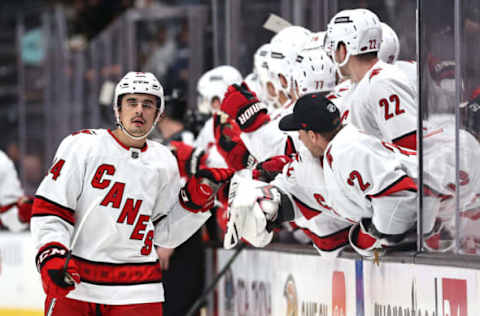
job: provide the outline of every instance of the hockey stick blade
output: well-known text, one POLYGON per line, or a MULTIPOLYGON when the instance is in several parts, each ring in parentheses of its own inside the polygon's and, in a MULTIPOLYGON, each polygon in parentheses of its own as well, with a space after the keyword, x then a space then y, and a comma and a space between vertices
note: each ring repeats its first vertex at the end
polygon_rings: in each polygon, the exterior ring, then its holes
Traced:
POLYGON ((273 32, 276 33, 280 32, 282 30, 287 27, 292 26, 292 24, 286 20, 281 17, 271 13, 266 22, 264 23, 263 28, 264 28, 273 32))

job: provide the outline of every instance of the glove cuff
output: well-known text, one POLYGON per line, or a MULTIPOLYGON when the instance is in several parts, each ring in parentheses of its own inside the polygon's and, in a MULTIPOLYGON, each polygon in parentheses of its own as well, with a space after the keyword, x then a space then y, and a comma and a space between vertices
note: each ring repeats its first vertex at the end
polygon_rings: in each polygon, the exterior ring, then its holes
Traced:
POLYGON ((35 260, 38 272, 40 272, 43 266, 50 260, 54 258, 65 258, 68 253, 68 249, 62 244, 58 242, 50 242, 41 247, 37 253, 35 260))

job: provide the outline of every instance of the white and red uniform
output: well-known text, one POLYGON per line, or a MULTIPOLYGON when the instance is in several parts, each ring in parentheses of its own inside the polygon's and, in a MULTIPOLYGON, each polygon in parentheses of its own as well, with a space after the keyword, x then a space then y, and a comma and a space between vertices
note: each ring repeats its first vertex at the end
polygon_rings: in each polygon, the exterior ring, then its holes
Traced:
POLYGON ((295 220, 292 226, 301 228, 312 241, 315 247, 322 255, 335 254, 337 250, 348 243, 348 230, 352 223, 340 217, 325 198, 327 190, 320 159, 313 157, 307 149, 303 149, 296 157, 293 161, 285 166, 282 173, 277 176, 270 184, 279 188, 290 197, 295 211, 295 220))
POLYGON ((416 88, 414 88, 404 71, 393 65, 378 61, 364 76, 358 83, 352 83, 352 88, 343 101, 341 118, 347 109, 349 112, 345 122, 351 122, 359 129, 369 134, 407 148, 416 149, 416 143, 417 115, 416 94, 416 88))
MULTIPOLYGON (((299 140, 297 131, 286 132, 279 129, 278 125, 280 121, 284 116, 293 113, 294 102, 291 103, 279 109, 275 110, 270 113, 271 121, 252 132, 246 133, 241 133, 241 138, 251 154, 259 161, 263 161, 273 156, 289 154, 300 152, 302 148, 306 149, 302 142, 299 140)), ((344 98, 350 88, 349 80, 338 86, 327 97, 341 110, 344 98)))
MULTIPOLYGON (((353 125, 347 125, 331 140, 325 152, 323 160, 325 180, 327 184, 327 199, 341 216, 351 221, 358 222, 363 218, 371 218, 374 225, 381 233, 390 234, 400 234, 405 232, 415 224, 417 215, 417 186, 415 182, 417 173, 417 158, 413 150, 400 150, 391 143, 387 143, 357 130, 353 125)), ((427 201, 432 204, 425 205, 426 227, 426 232, 432 229, 434 219, 439 206, 438 194, 449 194, 428 171, 424 171, 424 182, 432 193, 432 198, 427 201)))
POLYGON ((417 91, 417 65, 416 61, 412 60, 398 60, 393 64, 397 67, 402 71, 404 72, 407 77, 408 80, 413 88, 417 91))
POLYGON ((118 305, 160 302, 164 300, 161 272, 156 253, 153 249, 154 244, 164 247, 174 248, 191 236, 210 216, 209 212, 196 214, 183 209, 179 203, 180 178, 176 160, 168 148, 149 139, 143 149, 129 148, 118 141, 111 131, 103 130, 86 130, 69 136, 63 140, 57 151, 54 164, 36 192, 36 206, 31 222, 32 235, 37 248, 48 243, 58 242, 70 249, 73 235, 88 209, 95 208, 86 219, 72 251, 73 257, 79 268, 81 282, 68 294, 67 298, 102 304, 118 305))
MULTIPOLYGON (((461 229, 460 236, 478 236, 478 230, 480 223, 478 213, 478 205, 480 205, 480 170, 477 166, 477 163, 480 158, 480 145, 473 135, 462 129, 459 130, 459 160, 457 163, 455 152, 455 116, 450 114, 437 114, 430 117, 423 125, 428 127, 424 133, 424 169, 437 176, 444 187, 452 196, 456 194, 456 165, 458 162, 459 170, 459 182, 460 186, 459 193, 459 203, 462 221, 460 225, 461 229), (477 233, 472 233, 472 228, 476 228, 477 233), (468 231, 465 227, 469 227, 468 231)), ((451 198, 444 201, 439 215, 444 223, 448 224, 453 231, 455 222, 456 199, 451 198)))
POLYGON ((293 112, 293 104, 283 108, 279 112, 278 110, 271 114, 272 120, 262 126, 256 130, 248 133, 242 132, 240 136, 245 145, 253 156, 259 161, 263 161, 273 156, 289 154, 298 152, 300 148, 305 147, 298 137, 298 132, 285 132, 280 130, 278 125, 282 117, 293 112))
POLYGON ((229 167, 225 161, 225 160, 219 152, 215 144, 216 142, 214 134, 214 124, 213 117, 210 117, 205 123, 194 142, 193 146, 197 149, 203 150, 207 153, 206 166, 211 167, 220 168, 224 168, 229 167))
POLYGON ((20 184, 14 164, 4 152, 0 151, 0 223, 10 230, 14 232, 25 230, 28 226, 28 223, 23 223, 19 218, 17 202, 24 194, 20 184))

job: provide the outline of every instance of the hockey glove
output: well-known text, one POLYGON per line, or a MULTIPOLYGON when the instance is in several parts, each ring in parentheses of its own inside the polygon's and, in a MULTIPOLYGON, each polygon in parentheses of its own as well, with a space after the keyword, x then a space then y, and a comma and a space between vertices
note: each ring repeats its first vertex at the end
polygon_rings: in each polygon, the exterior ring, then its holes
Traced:
POLYGON ((240 129, 233 119, 232 119, 223 113, 214 114, 214 134, 218 151, 225 160, 228 166, 233 169, 238 170, 251 167, 255 164, 256 160, 250 153, 241 139, 240 135, 242 131, 240 129))
POLYGON ((442 221, 440 218, 436 218, 433 229, 428 233, 424 235, 424 246, 428 251, 432 252, 436 252, 443 253, 452 250, 455 245, 454 237, 452 233, 442 221))
POLYGON ((374 258, 378 256, 382 256, 386 253, 386 248, 396 245, 402 240, 405 234, 394 234, 396 235, 385 234, 378 231, 372 222, 370 218, 363 218, 360 222, 351 226, 348 238, 353 249, 363 257, 368 258, 374 258))
POLYGON ((284 166, 292 161, 290 157, 286 155, 279 155, 270 158, 262 162, 258 163, 252 175, 254 179, 266 182, 270 182, 274 180, 277 175, 282 172, 284 166))
POLYGON ((32 212, 33 200, 33 196, 22 196, 17 202, 18 214, 19 220, 23 223, 29 223, 31 218, 32 212))
POLYGON ((196 173, 201 166, 205 165, 207 154, 202 150, 197 149, 180 141, 171 141, 169 145, 172 152, 176 158, 180 173, 180 177, 190 177, 196 173))
POLYGON ((230 168, 205 168, 199 170, 196 175, 189 179, 185 185, 180 191, 179 196, 180 203, 184 209, 195 213, 208 211, 213 205, 215 194, 234 174, 234 170, 230 168))
POLYGON ((45 292, 48 296, 57 297, 65 297, 69 292, 75 288, 75 283, 80 283, 80 277, 77 266, 74 259, 70 259, 65 270, 65 264, 67 257, 68 249, 59 243, 53 242, 41 247, 36 256, 36 262, 37 268, 41 275, 42 283, 45 292))
POLYGON ((241 83, 243 84, 240 86, 236 84, 230 86, 227 91, 221 105, 220 109, 236 121, 242 131, 246 132, 250 132, 254 131, 270 120, 266 106, 260 102, 255 93, 251 91, 245 83, 241 83))

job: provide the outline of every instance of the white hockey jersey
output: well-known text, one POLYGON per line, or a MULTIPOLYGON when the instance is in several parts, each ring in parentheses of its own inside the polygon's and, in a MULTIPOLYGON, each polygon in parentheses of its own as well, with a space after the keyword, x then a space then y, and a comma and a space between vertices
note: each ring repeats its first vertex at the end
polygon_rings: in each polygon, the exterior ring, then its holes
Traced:
MULTIPOLYGON (((424 136, 424 157, 423 161, 424 167, 429 173, 434 174, 447 192, 453 195, 456 194, 456 162, 459 166, 460 202, 460 210, 463 211, 469 209, 471 204, 475 204, 480 192, 480 170, 476 164, 480 158, 480 144, 471 134, 461 128, 459 131, 459 159, 457 163, 455 149, 455 116, 448 114, 437 114, 429 117, 428 121, 423 122, 425 127, 424 136)), ((443 207, 445 211, 449 212, 452 217, 455 215, 455 199, 450 199, 443 207)))
POLYGON ((402 71, 404 72, 410 84, 415 91, 417 91, 417 65, 416 61, 412 60, 398 60, 393 64, 396 66, 402 71))
POLYGON ((110 130, 86 130, 64 138, 57 151, 53 166, 38 188, 31 223, 32 235, 37 248, 51 242, 59 242, 70 249, 73 235, 79 227, 79 223, 84 220, 78 239, 72 249, 73 257, 79 267, 81 281, 67 297, 84 301, 113 305, 164 301, 161 271, 156 253, 153 248, 154 244, 170 248, 176 247, 191 236, 210 216, 210 212, 195 214, 184 210, 179 203, 180 178, 175 158, 167 147, 148 139, 144 149, 128 148, 118 141, 110 130), (85 214, 92 208, 92 212, 84 219, 85 214))
POLYGON ((402 146, 412 148, 406 144, 416 144, 417 114, 416 91, 404 72, 395 66, 378 61, 364 76, 358 83, 352 83, 352 88, 343 101, 342 118, 344 115, 345 111, 350 111, 345 121, 354 124, 357 128, 377 137, 397 144, 402 146))
POLYGON ((194 142, 193 146, 200 149, 205 151, 208 155, 207 157, 206 164, 208 167, 221 168, 227 168, 228 166, 223 157, 219 152, 215 144, 216 142, 214 135, 214 124, 213 117, 210 117, 205 123, 194 142))
POLYGON ((19 220, 18 211, 16 204, 17 202, 24 194, 20 184, 14 164, 6 154, 2 151, 0 151, 0 222, 11 231, 15 232, 24 230, 28 227, 28 223, 23 223, 19 220))
MULTIPOLYGON (((380 232, 388 234, 398 234, 403 233, 413 226, 416 220, 417 210, 417 187, 415 182, 417 171, 417 158, 414 151, 400 150, 391 144, 361 132, 351 125, 347 125, 338 133, 328 145, 323 158, 325 180, 327 184, 327 200, 331 202, 334 209, 343 217, 351 221, 358 222, 363 218, 372 218, 372 222, 380 232)), ((431 179, 426 175, 427 183, 432 183, 431 179)), ((438 189, 437 185, 432 184, 433 189, 438 189)))
POLYGON ((335 250, 345 246, 348 240, 348 230, 351 223, 340 217, 325 198, 327 190, 320 159, 313 157, 307 149, 303 149, 296 157, 293 161, 285 166, 283 172, 276 177, 271 184, 279 188, 290 197, 295 211, 295 219, 294 224, 302 229, 310 238, 319 252, 323 255, 331 253, 335 254, 335 250))
POLYGON ((251 155, 252 155, 259 161, 263 161, 273 156, 289 154, 296 152, 305 147, 298 137, 298 132, 285 132, 280 130, 278 125, 281 119, 286 115, 292 113, 293 109, 293 103, 288 106, 274 111, 270 114, 271 121, 252 132, 247 133, 243 132, 241 134, 241 138, 251 155))

